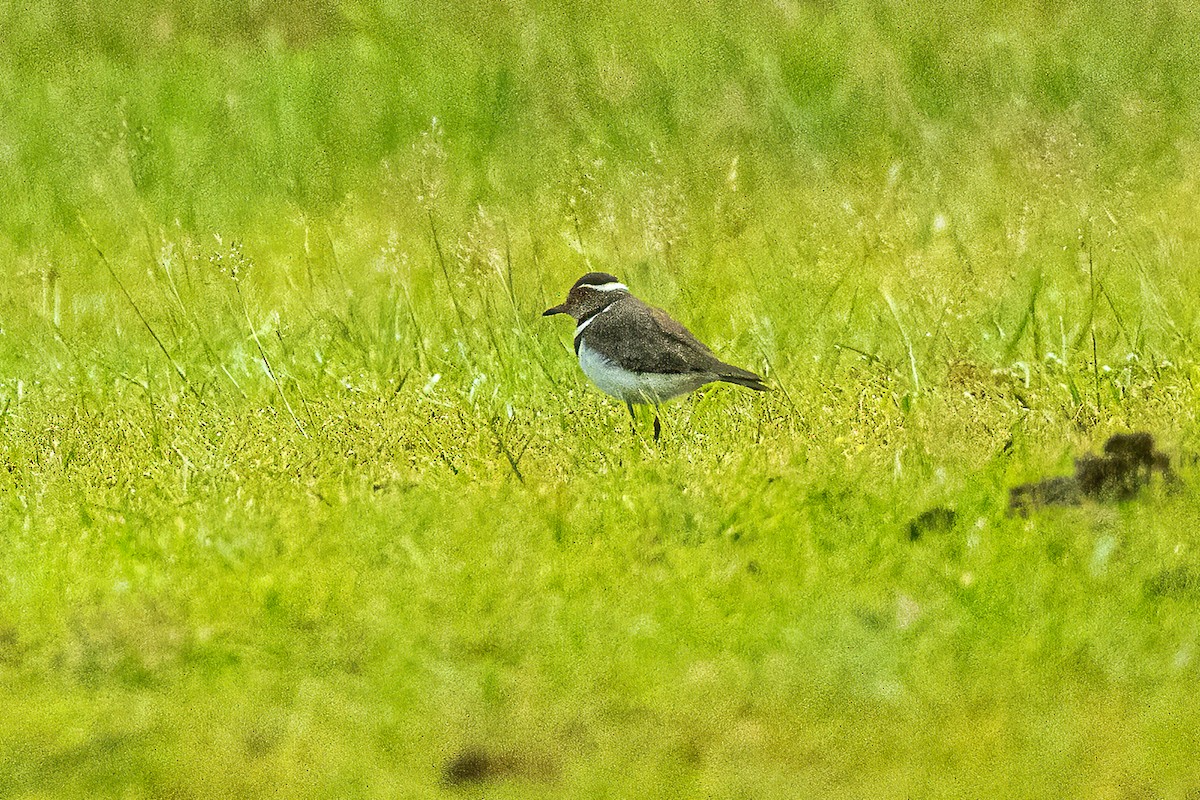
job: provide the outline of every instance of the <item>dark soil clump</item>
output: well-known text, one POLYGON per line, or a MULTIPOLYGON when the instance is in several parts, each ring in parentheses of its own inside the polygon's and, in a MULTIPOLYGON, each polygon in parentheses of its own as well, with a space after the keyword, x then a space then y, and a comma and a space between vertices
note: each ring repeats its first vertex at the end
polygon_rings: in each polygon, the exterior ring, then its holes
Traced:
POLYGON ((1089 454, 1075 460, 1075 475, 1053 477, 1015 487, 1010 490, 1009 513, 1025 516, 1032 510, 1044 506, 1073 506, 1082 504, 1086 500, 1103 501, 1119 501, 1131 499, 1150 483, 1156 472, 1169 484, 1176 480, 1168 456, 1156 449, 1153 436, 1145 431, 1114 435, 1107 440, 1100 456, 1089 454))
POLYGON ((950 508, 938 506, 929 509, 912 519, 909 523, 909 541, 918 541, 927 533, 937 533, 951 530, 957 522, 958 515, 956 511, 950 508))

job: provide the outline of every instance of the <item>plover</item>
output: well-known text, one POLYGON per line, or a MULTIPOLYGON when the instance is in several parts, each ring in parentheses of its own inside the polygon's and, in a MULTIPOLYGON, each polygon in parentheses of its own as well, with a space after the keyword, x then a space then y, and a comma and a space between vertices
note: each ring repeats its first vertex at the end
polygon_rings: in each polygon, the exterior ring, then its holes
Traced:
POLYGON ((599 389, 625 402, 634 421, 634 403, 655 405, 654 438, 658 440, 661 429, 656 407, 663 401, 691 392, 708 383, 723 381, 763 392, 769 389, 757 374, 721 361, 687 329, 662 310, 645 303, 630 293, 627 286, 609 273, 591 272, 580 278, 571 289, 565 302, 546 310, 542 316, 568 314, 576 320, 574 345, 582 370, 599 389))

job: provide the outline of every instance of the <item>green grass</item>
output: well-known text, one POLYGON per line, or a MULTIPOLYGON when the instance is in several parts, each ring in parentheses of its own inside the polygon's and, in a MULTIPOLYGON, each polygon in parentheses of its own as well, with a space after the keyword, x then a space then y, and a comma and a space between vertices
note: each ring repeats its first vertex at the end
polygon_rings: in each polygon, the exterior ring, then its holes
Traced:
POLYGON ((1195 490, 1200 439, 1200 137, 1200 13, 1184 2, 1127 10, 1109 3, 668 4, 636 15, 617 3, 406 5, 130 1, 118 16, 86 2, 0 7, 0 450, 0 797, 1016 797, 1195 798, 1200 791, 1200 507, 1195 490), (718 386, 666 407, 662 442, 630 436, 624 407, 586 384, 571 350, 567 323, 539 317, 588 269, 608 270, 686 323, 725 359, 766 374, 777 390, 765 396, 718 386), (1155 487, 1136 501, 1006 516, 1009 486, 1071 470, 1072 458, 1131 428, 1153 431, 1180 471, 1180 491, 1155 487), (908 520, 935 505, 957 509, 957 526, 910 542, 908 520), (449 787, 445 776, 474 758, 483 779, 449 787))

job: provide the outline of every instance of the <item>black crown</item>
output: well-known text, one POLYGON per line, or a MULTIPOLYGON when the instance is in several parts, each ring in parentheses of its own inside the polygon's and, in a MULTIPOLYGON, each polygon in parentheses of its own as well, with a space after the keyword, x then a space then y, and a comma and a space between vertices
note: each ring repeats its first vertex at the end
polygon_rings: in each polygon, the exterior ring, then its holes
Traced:
POLYGON ((574 285, 572 289, 582 286, 598 286, 610 283, 615 283, 619 282, 617 278, 609 273, 599 272, 591 272, 582 276, 574 285))

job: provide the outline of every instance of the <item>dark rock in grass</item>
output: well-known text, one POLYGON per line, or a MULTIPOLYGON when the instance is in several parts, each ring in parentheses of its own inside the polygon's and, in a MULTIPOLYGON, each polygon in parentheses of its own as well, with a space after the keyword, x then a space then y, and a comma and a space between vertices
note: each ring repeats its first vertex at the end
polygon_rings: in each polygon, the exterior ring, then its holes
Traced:
POLYGON ((927 533, 936 533, 950 531, 957 524, 957 512, 950 508, 938 506, 928 509, 912 519, 909 523, 909 541, 918 541, 927 533))
POLYGON ((1105 454, 1119 459, 1147 464, 1153 463, 1158 454, 1155 448, 1153 436, 1147 432, 1133 432, 1121 434, 1114 434, 1106 442, 1103 449, 1105 454))
POLYGON ((1106 501, 1119 501, 1132 499, 1151 481, 1155 473, 1159 474, 1167 484, 1173 484, 1176 478, 1167 455, 1156 450, 1153 436, 1145 431, 1114 435, 1105 442, 1102 456, 1085 455, 1075 461, 1075 474, 1071 476, 1060 476, 1020 485, 1010 490, 1009 513, 1025 516, 1033 509, 1043 506, 1081 505, 1085 500, 1106 501))
POLYGON ((1105 443, 1103 456, 1096 457, 1088 455, 1076 460, 1076 476, 1084 495, 1099 499, 1128 499, 1136 495, 1141 488, 1149 483, 1155 472, 1159 472, 1168 483, 1175 478, 1170 466, 1169 457, 1155 449, 1153 437, 1148 433, 1115 434, 1105 443))

